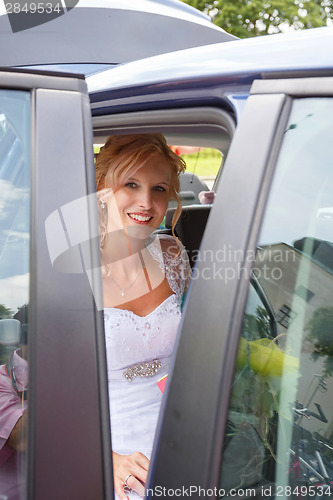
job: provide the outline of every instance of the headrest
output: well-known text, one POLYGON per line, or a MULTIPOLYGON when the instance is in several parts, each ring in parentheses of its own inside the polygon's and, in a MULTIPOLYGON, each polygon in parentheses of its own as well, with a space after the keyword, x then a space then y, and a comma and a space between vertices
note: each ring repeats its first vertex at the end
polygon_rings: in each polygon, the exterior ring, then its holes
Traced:
MULTIPOLYGON (((183 206, 181 214, 180 219, 185 220, 197 215, 198 219, 204 217, 206 221, 212 205, 207 205, 196 204, 194 205, 183 206)), ((165 222, 165 226, 168 230, 172 228, 172 219, 174 214, 176 210, 175 208, 170 208, 166 211, 165 222)))

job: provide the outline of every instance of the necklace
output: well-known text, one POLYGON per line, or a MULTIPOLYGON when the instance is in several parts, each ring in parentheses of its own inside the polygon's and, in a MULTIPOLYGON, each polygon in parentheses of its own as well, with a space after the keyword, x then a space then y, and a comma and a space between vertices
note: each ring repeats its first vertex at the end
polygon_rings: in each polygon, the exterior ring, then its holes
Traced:
POLYGON ((128 287, 124 288, 119 285, 116 280, 112 277, 111 272, 109 272, 109 276, 113 282, 121 291, 121 296, 123 297, 125 296, 125 292, 131 288, 137 280, 142 271, 142 267, 141 267, 137 275, 134 280, 128 287))

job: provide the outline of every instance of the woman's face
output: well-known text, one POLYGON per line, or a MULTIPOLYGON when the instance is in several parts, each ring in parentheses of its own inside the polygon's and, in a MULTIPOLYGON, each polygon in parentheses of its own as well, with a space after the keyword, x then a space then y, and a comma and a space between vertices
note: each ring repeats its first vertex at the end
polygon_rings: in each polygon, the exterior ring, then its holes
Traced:
POLYGON ((170 198, 170 188, 171 170, 168 162, 162 155, 154 154, 149 159, 144 166, 141 167, 116 190, 114 192, 114 199, 119 213, 117 214, 109 208, 109 219, 112 227, 109 227, 109 231, 126 227, 148 228, 150 231, 158 228, 162 221, 168 206, 170 198))

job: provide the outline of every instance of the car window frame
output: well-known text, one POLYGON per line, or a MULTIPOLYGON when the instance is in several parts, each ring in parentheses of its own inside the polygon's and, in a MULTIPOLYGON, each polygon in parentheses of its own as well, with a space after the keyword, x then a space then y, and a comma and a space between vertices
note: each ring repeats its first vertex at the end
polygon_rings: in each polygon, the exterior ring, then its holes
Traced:
MULTIPOLYGON (((153 457, 154 471, 149 478, 149 488, 163 487, 174 489, 199 485, 206 490, 218 485, 230 394, 243 317, 248 291, 252 262, 244 259, 233 263, 235 268, 239 263, 244 271, 228 285, 224 281, 198 279, 191 286, 185 309, 181 335, 172 376, 163 404, 163 410, 158 432, 158 446, 153 457), (210 297, 220 297, 219 301, 212 301, 210 297), (210 370, 200 369, 205 363, 210 370), (201 313, 204 308, 206 315, 201 313)), ((260 228, 280 146, 294 96, 314 95, 332 95, 332 79, 321 82, 322 78, 310 79, 298 78, 293 81, 263 81, 255 82, 233 139, 202 244, 201 250, 212 248, 228 248, 241 249, 244 257, 249 252, 255 252, 260 228)), ((202 272, 204 263, 198 262, 198 271, 202 272)))
POLYGON ((118 113, 100 116, 93 116, 92 120, 94 131, 94 139, 103 143, 109 135, 145 133, 159 132, 164 133, 167 137, 169 144, 173 141, 179 141, 180 136, 184 141, 184 144, 196 146, 202 143, 207 147, 211 147, 222 150, 226 156, 231 142, 229 137, 233 137, 236 127, 234 119, 231 113, 217 107, 209 106, 204 106, 200 107, 174 108, 122 113, 118 113))
MULTIPOLYGON (((60 211, 67 202, 96 193, 93 160, 91 114, 87 88, 83 78, 76 75, 56 77, 33 71, 0 69, 1 88, 30 91, 31 97, 31 181, 29 327, 29 360, 28 434, 26 499, 31 500, 54 499, 81 495, 83 499, 90 491, 95 499, 113 499, 112 470, 104 336, 102 311, 97 310, 87 276, 57 272, 51 264, 45 227, 46 221, 52 211, 60 211), (73 299, 70 307, 68 300, 68 293, 73 299), (84 370, 80 369, 83 358, 85 362, 84 370), (73 440, 66 440, 66 432, 73 440), (91 402, 87 410, 87 400, 91 402)), ((86 223, 91 231, 98 229, 97 203, 87 204, 86 223)), ((88 261, 99 262, 99 243, 92 239, 86 249, 88 261)), ((101 288, 101 279, 94 284, 101 288)))

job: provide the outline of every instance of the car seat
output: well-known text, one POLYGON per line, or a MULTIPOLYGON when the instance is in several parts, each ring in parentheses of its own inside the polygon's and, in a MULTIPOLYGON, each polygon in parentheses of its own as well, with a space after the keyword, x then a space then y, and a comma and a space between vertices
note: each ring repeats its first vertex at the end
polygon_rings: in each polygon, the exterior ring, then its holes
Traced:
MULTIPOLYGON (((188 253, 191 267, 194 266, 203 235, 209 215, 211 207, 211 205, 190 205, 184 207, 175 227, 175 233, 176 235, 184 245, 188 253)), ((176 209, 174 208, 169 208, 166 213, 165 224, 166 229, 164 232, 171 234, 172 224, 172 219, 176 209)))
MULTIPOLYGON (((195 173, 185 172, 179 175, 180 185, 180 190, 179 195, 182 205, 186 206, 200 203, 198 195, 201 191, 208 191, 209 189, 206 183, 201 180, 195 173)), ((176 201, 172 200, 169 203, 169 208, 175 208, 177 205, 176 201)))

